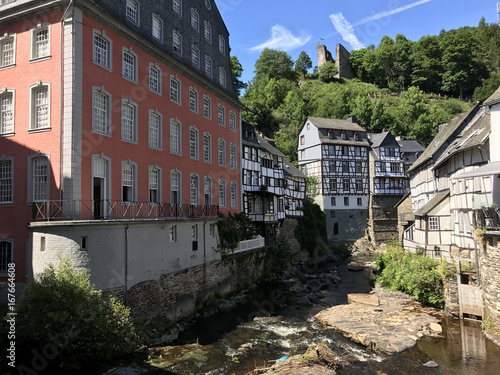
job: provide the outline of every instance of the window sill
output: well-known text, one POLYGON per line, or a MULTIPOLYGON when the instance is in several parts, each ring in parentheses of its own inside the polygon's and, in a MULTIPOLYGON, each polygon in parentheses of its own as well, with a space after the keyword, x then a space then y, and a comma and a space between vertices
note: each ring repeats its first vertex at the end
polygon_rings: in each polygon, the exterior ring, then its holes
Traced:
POLYGON ((122 75, 122 78, 137 85, 138 83, 138 81, 132 78, 127 77, 122 75))
POLYGON ((159 147, 156 147, 148 146, 150 149, 158 151, 163 151, 163 148, 159 147))
POLYGON ((0 134, 0 137, 10 137, 15 136, 15 132, 7 132, 9 133, 4 133, 0 134))
POLYGON ((122 143, 123 142, 137 145, 138 143, 138 141, 134 140, 130 140, 121 138, 122 143))
POLYGON ((46 56, 34 58, 30 58, 29 62, 32 63, 51 59, 51 55, 46 56))
POLYGON ((98 66, 102 67, 104 69, 110 71, 108 72, 113 72, 112 68, 111 68, 106 65, 100 64, 102 63, 97 62, 94 60, 92 60, 93 63, 98 66))
POLYGON ((16 63, 12 63, 14 64, 4 65, 6 66, 0 66, 0 70, 2 70, 16 67, 16 63))
POLYGON ((111 134, 110 133, 106 133, 98 131, 94 129, 92 129, 92 133, 96 134, 110 138, 111 138, 111 134))
POLYGON ((161 97, 162 95, 161 90, 160 92, 158 91, 154 91, 156 90, 149 89, 149 91, 161 97))
POLYGON ((33 129, 29 129, 28 132, 30 134, 36 133, 47 132, 51 130, 51 127, 46 127, 48 128, 33 129))

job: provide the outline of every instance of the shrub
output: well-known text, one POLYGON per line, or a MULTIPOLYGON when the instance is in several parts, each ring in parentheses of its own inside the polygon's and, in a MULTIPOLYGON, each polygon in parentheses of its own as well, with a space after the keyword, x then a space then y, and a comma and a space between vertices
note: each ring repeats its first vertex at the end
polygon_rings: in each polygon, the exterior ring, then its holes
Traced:
POLYGON ((123 354, 135 348, 137 337, 130 315, 129 309, 119 302, 112 298, 108 302, 103 299, 100 291, 95 289, 86 270, 72 268, 70 259, 66 258, 61 260, 58 266, 51 265, 27 285, 17 306, 18 329, 17 334, 21 343, 40 348, 48 344, 58 344, 58 360, 80 365, 88 363, 96 364, 108 360, 117 355, 123 354))
POLYGON ((326 239, 326 222, 325 215, 319 206, 313 202, 309 197, 304 202, 303 210, 304 216, 298 220, 298 224, 295 232, 295 236, 299 243, 302 250, 306 250, 311 257, 315 257, 322 248, 325 248, 322 245, 326 239))
POLYGON ((327 60, 319 69, 319 79, 324 82, 326 83, 333 82, 337 77, 338 73, 338 69, 335 63, 328 61, 327 60))

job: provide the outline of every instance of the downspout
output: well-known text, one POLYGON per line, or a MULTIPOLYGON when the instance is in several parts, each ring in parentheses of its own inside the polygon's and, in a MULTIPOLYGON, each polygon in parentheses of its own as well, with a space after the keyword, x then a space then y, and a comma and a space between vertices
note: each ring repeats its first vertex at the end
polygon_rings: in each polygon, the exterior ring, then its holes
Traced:
POLYGON ((59 122, 60 126, 59 143, 60 141, 59 168, 59 200, 62 201, 63 195, 63 173, 62 169, 63 155, 63 121, 64 87, 64 34, 64 20, 69 10, 73 6, 74 8, 74 0, 70 0, 70 2, 64 13, 60 22, 60 117, 59 122))
POLYGON ((127 284, 128 276, 128 234, 129 224, 126 224, 125 231, 125 236, 124 257, 124 281, 123 279, 124 287, 124 305, 127 306, 128 304, 128 297, 127 299, 128 291, 128 282, 127 284))

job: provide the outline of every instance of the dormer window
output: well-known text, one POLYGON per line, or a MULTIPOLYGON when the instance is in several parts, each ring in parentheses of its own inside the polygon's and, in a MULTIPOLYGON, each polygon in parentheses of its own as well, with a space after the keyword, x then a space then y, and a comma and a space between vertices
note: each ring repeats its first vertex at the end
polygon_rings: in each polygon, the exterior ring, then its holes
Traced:
POLYGON ((345 131, 344 130, 341 134, 341 138, 342 140, 346 140, 347 139, 347 135, 345 131))
POLYGON ((334 133, 331 129, 329 132, 328 130, 328 138, 330 139, 334 139, 334 133))
POLYGON ((355 141, 359 141, 359 133, 357 132, 355 132, 354 137, 355 141))

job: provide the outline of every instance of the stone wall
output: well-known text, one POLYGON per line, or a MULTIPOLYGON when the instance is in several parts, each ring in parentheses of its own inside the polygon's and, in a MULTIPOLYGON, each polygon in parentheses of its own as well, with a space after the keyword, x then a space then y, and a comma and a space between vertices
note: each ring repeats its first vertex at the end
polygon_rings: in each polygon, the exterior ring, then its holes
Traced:
POLYGON ((317 48, 318 64, 318 68, 319 68, 327 61, 335 63, 335 61, 332 56, 331 52, 329 51, 325 45, 318 45, 317 48))
POLYGON ((500 329, 500 248, 498 247, 495 239, 493 244, 491 239, 490 239, 479 257, 479 270, 483 295, 483 301, 485 317, 489 317, 495 325, 497 329, 500 329))
POLYGON ((458 286, 458 282, 456 276, 453 276, 444 281, 444 286, 445 308, 444 307, 445 313, 449 315, 459 317, 459 307, 458 286))
POLYGON ((343 78, 350 79, 355 78, 354 74, 351 67, 350 60, 350 54, 343 45, 339 43, 336 47, 336 63, 339 72, 338 75, 339 78, 343 78))
POLYGON ((399 195, 370 195, 369 218, 367 229, 370 240, 376 245, 387 241, 393 238, 398 238, 398 213, 395 206, 402 197, 399 195))
POLYGON ((403 242, 404 230, 406 229, 410 222, 414 221, 414 217, 412 205, 411 195, 409 195, 397 206, 398 222, 398 238, 401 243, 403 242))
POLYGON ((325 209, 327 233, 328 242, 331 243, 342 241, 355 241, 360 238, 364 237, 367 223, 368 213, 366 209, 333 210, 329 209, 325 209), (337 233, 335 233, 335 228, 337 229, 337 233))

